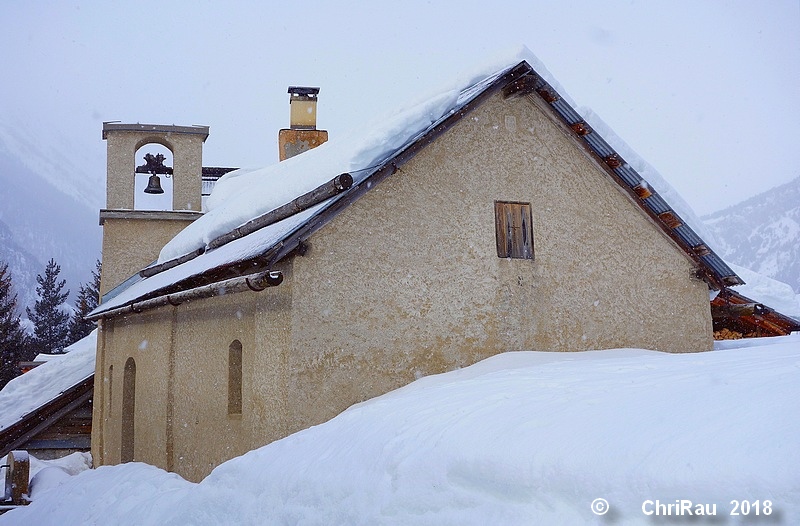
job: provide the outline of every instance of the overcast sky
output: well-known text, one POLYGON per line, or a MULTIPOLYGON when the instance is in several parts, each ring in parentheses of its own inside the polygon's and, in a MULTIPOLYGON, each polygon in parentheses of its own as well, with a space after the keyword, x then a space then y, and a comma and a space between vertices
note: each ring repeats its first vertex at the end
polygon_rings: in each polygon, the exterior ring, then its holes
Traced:
POLYGON ((277 161, 277 130, 288 125, 289 109, 286 90, 289 85, 321 86, 317 125, 336 136, 431 90, 505 49, 522 44, 538 56, 578 105, 590 107, 678 190, 700 215, 716 210, 800 176, 796 158, 800 112, 800 4, 797 0, 731 1, 565 1, 543 0, 460 2, 400 0, 389 2, 186 1, 88 2, 2 1, 0 41, 0 124, 29 130, 44 146, 67 153, 83 167, 64 176, 79 178, 100 208, 104 194, 105 144, 101 139, 102 121, 210 125, 211 133, 204 150, 205 166, 263 166, 277 161))

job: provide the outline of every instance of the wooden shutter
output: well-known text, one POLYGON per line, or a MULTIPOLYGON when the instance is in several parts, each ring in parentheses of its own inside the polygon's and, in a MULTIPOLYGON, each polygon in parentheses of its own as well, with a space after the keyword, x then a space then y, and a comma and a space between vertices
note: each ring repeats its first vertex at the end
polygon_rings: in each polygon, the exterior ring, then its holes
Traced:
POLYGON ((532 214, 530 203, 506 202, 496 201, 495 205, 497 257, 507 258, 534 259, 533 245, 532 214))

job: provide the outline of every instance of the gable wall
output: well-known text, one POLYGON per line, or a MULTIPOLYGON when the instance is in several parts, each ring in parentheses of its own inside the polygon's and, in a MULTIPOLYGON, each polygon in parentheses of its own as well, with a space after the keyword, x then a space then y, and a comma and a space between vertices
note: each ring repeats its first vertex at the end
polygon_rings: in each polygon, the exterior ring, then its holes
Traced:
POLYGON ((641 347, 672 352, 706 350, 711 348, 711 323, 707 286, 692 276, 694 266, 537 105, 524 98, 505 100, 496 95, 311 237, 308 255, 295 259, 293 327, 295 350, 291 357, 290 412, 297 428, 326 419, 352 404, 412 381, 416 377, 469 365, 487 356, 509 350, 550 350, 573 351, 619 347, 641 347), (499 259, 496 254, 493 201, 499 200, 532 202, 536 260, 499 259))

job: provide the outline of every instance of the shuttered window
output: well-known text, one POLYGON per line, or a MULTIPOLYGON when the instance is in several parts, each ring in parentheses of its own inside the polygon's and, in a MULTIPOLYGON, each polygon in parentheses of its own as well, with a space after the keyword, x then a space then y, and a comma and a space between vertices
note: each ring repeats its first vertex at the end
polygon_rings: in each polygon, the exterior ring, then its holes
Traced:
POLYGON ((495 207, 497 255, 501 258, 534 259, 534 252, 531 203, 508 202, 496 201, 495 207))

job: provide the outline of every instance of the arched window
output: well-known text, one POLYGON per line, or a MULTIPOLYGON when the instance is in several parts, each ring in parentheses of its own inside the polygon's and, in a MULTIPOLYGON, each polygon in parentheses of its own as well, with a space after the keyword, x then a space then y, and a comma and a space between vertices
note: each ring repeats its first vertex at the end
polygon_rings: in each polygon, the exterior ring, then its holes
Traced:
POLYGON ((110 364, 108 374, 108 406, 107 404, 108 411, 108 415, 110 418, 111 414, 113 405, 112 406, 113 386, 113 365, 110 364))
POLYGON ((239 340, 235 340, 229 345, 228 364, 228 415, 242 415, 242 345, 239 340))
POLYGON ((136 367, 134 359, 131 356, 125 363, 124 371, 122 401, 121 451, 121 463, 133 461, 134 457, 135 421, 135 397, 136 367))

